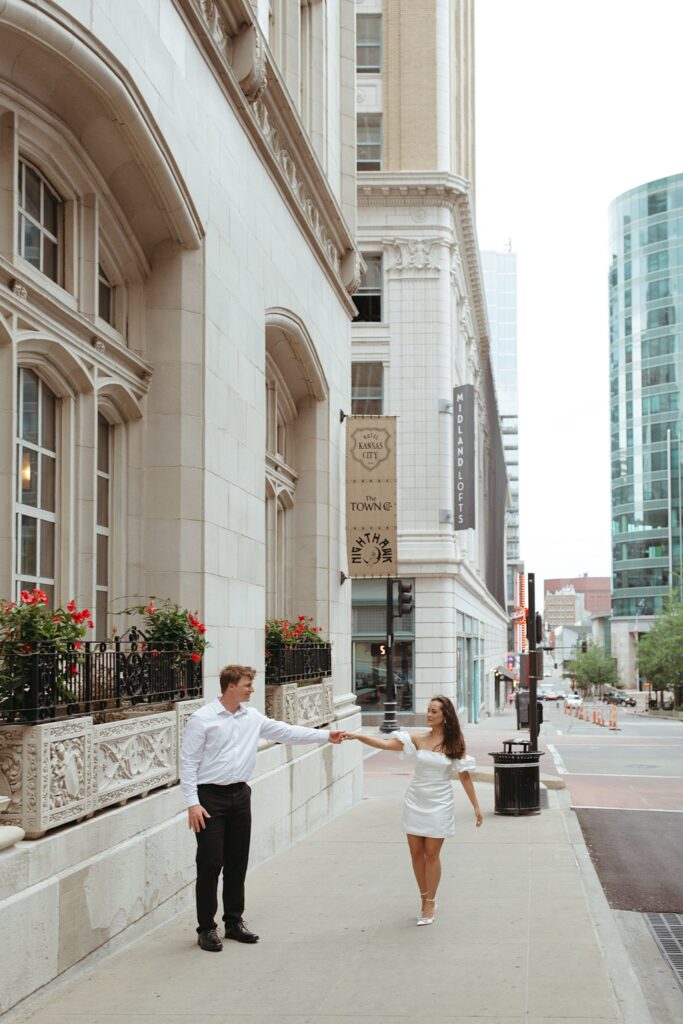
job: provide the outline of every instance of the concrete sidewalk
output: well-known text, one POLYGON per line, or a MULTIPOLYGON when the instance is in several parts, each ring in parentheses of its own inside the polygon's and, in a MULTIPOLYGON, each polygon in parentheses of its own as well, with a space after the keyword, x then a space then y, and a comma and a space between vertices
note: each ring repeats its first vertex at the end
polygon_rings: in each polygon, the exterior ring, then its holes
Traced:
POLYGON ((400 824, 401 802, 411 768, 396 755, 384 753, 366 759, 365 797, 359 805, 253 871, 248 878, 247 923, 262 935, 256 947, 227 942, 222 953, 209 955, 195 946, 193 914, 185 913, 119 953, 86 968, 47 995, 7 1015, 8 1024, 79 1024, 242 1022, 250 1024, 386 1024, 390 1018, 430 1023, 547 1024, 568 1019, 577 1024, 648 1024, 651 1018, 595 875, 565 791, 550 792, 550 807, 539 816, 515 819, 494 816, 492 785, 476 784, 486 821, 478 831, 462 786, 455 785, 457 837, 445 843, 437 920, 432 927, 416 928, 417 893, 400 824))

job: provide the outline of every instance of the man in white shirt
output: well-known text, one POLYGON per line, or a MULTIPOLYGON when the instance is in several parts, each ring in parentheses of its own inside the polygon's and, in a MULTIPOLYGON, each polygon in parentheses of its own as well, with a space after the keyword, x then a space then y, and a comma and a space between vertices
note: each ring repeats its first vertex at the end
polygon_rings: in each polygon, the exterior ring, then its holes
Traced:
POLYGON ((254 668, 229 664, 220 673, 221 696, 196 711, 187 722, 180 755, 180 781, 187 802, 189 828, 195 832, 197 843, 197 876, 196 891, 198 944, 206 951, 219 951, 223 948, 216 924, 218 878, 223 869, 223 916, 226 938, 254 944, 259 937, 247 929, 242 918, 244 907, 244 883, 248 862, 251 824, 250 789, 247 783, 255 767, 258 744, 261 737, 283 743, 342 742, 343 732, 298 727, 270 719, 248 705, 253 691, 254 668))

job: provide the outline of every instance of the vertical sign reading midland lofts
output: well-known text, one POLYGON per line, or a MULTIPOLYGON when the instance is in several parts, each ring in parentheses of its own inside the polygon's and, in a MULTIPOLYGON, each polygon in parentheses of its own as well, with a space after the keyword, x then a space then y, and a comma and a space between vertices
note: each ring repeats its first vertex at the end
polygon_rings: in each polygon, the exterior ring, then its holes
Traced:
POLYGON ((454 529, 458 531, 475 527, 475 475, 474 430, 474 385, 465 385, 454 389, 453 396, 454 446, 454 529))
POLYGON ((352 416, 347 418, 346 499, 346 523, 349 576, 355 578, 397 576, 396 459, 396 416, 352 416))

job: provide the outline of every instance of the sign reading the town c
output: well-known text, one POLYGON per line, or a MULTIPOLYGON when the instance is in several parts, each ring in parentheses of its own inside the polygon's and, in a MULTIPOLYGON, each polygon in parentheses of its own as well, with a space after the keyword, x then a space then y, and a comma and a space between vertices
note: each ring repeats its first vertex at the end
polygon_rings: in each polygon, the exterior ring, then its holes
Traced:
POLYGON ((396 418, 392 416, 352 416, 347 419, 346 498, 346 523, 349 576, 357 578, 397 576, 396 461, 396 418))
POLYGON ((454 442, 454 530, 459 531, 475 527, 475 463, 474 440, 474 385, 465 385, 454 389, 453 396, 454 442))

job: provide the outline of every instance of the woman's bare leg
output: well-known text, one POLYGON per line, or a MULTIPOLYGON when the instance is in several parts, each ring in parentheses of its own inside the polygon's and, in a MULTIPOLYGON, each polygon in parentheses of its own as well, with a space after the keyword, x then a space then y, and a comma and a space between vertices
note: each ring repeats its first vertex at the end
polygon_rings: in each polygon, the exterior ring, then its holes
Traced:
MULTIPOLYGON (((430 900, 435 900, 441 876, 440 851, 444 841, 444 838, 439 838, 425 837, 425 875, 427 895, 430 900)), ((426 905, 429 914, 433 909, 435 903, 431 902, 426 905)))
POLYGON ((425 849, 426 839, 425 837, 407 834, 407 839, 409 846, 413 870, 418 886, 419 891, 423 899, 422 907, 424 911, 424 895, 427 891, 425 849))

